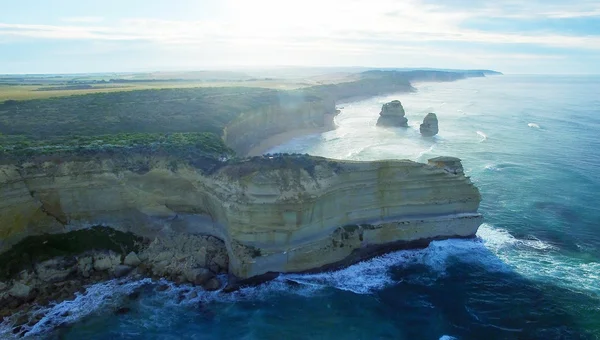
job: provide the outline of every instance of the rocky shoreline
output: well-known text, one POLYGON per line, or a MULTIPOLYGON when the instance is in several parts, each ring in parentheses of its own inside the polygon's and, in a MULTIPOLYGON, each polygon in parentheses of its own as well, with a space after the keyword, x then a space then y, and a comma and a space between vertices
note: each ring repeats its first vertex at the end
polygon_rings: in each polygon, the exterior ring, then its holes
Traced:
POLYGON ((205 290, 212 291, 223 288, 217 275, 228 273, 228 257, 223 241, 211 236, 191 235, 173 235, 175 236, 155 238, 152 242, 142 244, 139 252, 120 253, 110 250, 91 250, 80 254, 54 257, 38 263, 34 263, 11 278, 0 282, 0 324, 4 321, 11 322, 14 334, 21 336, 23 325, 33 326, 43 318, 43 314, 37 313, 31 316, 30 312, 50 304, 74 299, 77 293, 84 293, 87 286, 112 279, 128 278, 138 280, 145 278, 158 279, 163 278, 178 284, 190 284, 201 287, 205 290))

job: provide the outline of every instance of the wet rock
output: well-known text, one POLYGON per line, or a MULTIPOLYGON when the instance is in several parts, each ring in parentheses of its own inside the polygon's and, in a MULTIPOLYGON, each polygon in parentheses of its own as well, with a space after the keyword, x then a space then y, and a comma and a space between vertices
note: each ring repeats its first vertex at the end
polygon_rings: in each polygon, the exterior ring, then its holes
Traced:
POLYGON ((426 137, 430 137, 435 135, 439 132, 438 127, 438 121, 437 117, 435 113, 428 113, 426 117, 424 118, 423 122, 420 126, 420 132, 422 136, 426 137))
POLYGON ((44 314, 40 313, 33 316, 32 316, 27 324, 29 327, 33 327, 35 325, 44 318, 44 314))
POLYGON ((30 320, 28 315, 26 314, 22 314, 24 315, 20 315, 15 321, 13 325, 14 326, 21 326, 27 324, 29 321, 30 320))
POLYGON ((210 270, 203 268, 196 268, 192 269, 189 269, 184 272, 185 279, 189 282, 190 282, 196 285, 201 285, 208 281, 209 280, 214 277, 214 275, 210 270))
POLYGON ((189 297, 190 299, 194 299, 198 297, 198 295, 196 291, 194 291, 190 293, 189 297))
POLYGON ((128 295, 128 298, 131 300, 135 300, 139 299, 139 298, 141 294, 141 292, 137 290, 133 292, 128 295))
POLYGON ((73 257, 60 257, 52 259, 40 263, 35 266, 38 278, 43 281, 52 283, 55 282, 59 282, 65 280, 68 276, 77 271, 77 260, 73 257))
MULTIPOLYGON (((20 333, 23 329, 23 327, 21 326, 17 326, 12 329, 12 333, 16 335, 20 333)), ((20 334, 19 337, 22 337, 23 335, 24 334, 20 334)))
MULTIPOLYGON (((8 308, 1 308, 0 311, 0 322, 1 324, 4 320, 6 318, 12 314, 11 310, 8 308)), ((1 300, 0 302, 2 302, 1 300)))
POLYGON ((128 266, 137 267, 139 264, 140 266, 141 261, 135 252, 130 252, 125 258, 123 263, 128 266))
POLYGON ((221 286, 221 284, 219 280, 215 277, 206 282, 202 287, 206 290, 209 291, 213 291, 218 290, 221 286))
POLYGON ((142 275, 147 275, 151 274, 151 269, 147 263, 142 262, 137 268, 138 273, 142 275))
POLYGON ((61 300, 61 301, 73 299, 75 295, 75 292, 71 289, 68 287, 62 288, 57 298, 57 300, 61 300))
POLYGON ((13 284, 12 288, 8 291, 8 294, 16 298, 19 298, 24 299, 30 296, 32 289, 30 286, 21 283, 17 281, 13 284))
POLYGON ((165 284, 159 286, 155 289, 160 292, 165 291, 169 289, 169 286, 165 284))
POLYGON ((118 308, 114 313, 116 315, 121 315, 128 314, 131 310, 131 308, 127 307, 120 307, 122 308, 118 308))
POLYGON ((117 265, 114 269, 113 274, 116 278, 120 278, 125 276, 129 274, 132 270, 133 268, 127 265, 117 265))
POLYGON ((228 283, 222 290, 222 292, 227 293, 231 293, 239 290, 240 288, 241 287, 237 284, 233 283, 228 283))

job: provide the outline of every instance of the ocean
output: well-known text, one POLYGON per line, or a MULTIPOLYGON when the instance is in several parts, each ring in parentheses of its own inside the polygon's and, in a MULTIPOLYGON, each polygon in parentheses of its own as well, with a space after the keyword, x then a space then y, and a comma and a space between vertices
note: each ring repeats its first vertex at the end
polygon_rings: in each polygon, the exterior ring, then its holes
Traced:
POLYGON ((49 307, 47 316, 29 331, 29 335, 53 339, 450 339, 600 339, 600 95, 600 76, 528 76, 507 75, 468 79, 455 82, 416 84, 417 92, 389 95, 338 105, 342 112, 336 117, 337 130, 299 138, 274 148, 271 152, 296 152, 350 160, 409 159, 424 162, 433 157, 447 155, 461 158, 466 173, 479 188, 483 198, 480 211, 486 218, 475 239, 435 241, 426 249, 394 252, 335 272, 306 275, 283 275, 269 283, 230 294, 210 293, 188 286, 174 286, 164 292, 156 289, 160 283, 147 280, 132 282, 110 281, 92 286, 75 300, 49 307), (410 128, 377 128, 375 124, 382 104, 399 98, 407 112, 410 128), (421 138, 418 125, 429 111, 438 114, 440 133, 432 139, 421 138), (127 313, 114 313, 122 305, 130 309, 127 313), (140 290, 140 297, 133 299, 127 295, 140 290))

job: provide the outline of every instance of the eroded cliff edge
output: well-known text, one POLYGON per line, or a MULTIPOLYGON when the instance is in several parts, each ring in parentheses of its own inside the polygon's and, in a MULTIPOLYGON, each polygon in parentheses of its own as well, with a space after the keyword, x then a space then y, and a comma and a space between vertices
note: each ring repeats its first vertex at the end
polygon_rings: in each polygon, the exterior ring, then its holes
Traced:
POLYGON ((99 157, 57 161, 48 160, 0 166, 0 253, 27 236, 84 229, 94 225, 104 225, 151 239, 159 236, 179 234, 211 235, 224 241, 229 259, 229 272, 240 278, 248 278, 271 272, 299 272, 358 260, 381 251, 402 247, 423 246, 432 239, 474 236, 483 217, 477 212, 480 200, 479 191, 463 173, 459 160, 452 158, 435 159, 429 164, 394 160, 370 162, 339 161, 309 156, 256 157, 248 160, 220 164, 209 171, 203 171, 181 160, 164 155, 129 155, 120 157, 99 157))

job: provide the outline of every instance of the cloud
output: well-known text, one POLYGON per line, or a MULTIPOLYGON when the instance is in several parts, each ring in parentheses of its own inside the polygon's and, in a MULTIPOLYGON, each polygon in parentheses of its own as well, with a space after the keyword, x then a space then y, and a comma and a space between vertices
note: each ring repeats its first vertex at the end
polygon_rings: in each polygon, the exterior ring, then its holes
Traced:
POLYGON ((481 0, 477 1, 467 0, 423 0, 424 3, 437 6, 444 11, 464 11, 471 17, 514 18, 530 19, 549 18, 566 18, 589 17, 600 16, 600 3, 596 0, 579 0, 575 2, 567 0, 530 0, 526 1, 518 0, 481 0))
POLYGON ((75 23, 98 23, 104 21, 104 17, 94 16, 85 16, 81 17, 66 17, 59 19, 64 22, 75 23))
POLYGON ((60 24, 0 23, 0 44, 7 36, 11 42, 17 39, 34 39, 109 43, 112 50, 134 48, 134 41, 161 50, 193 51, 198 59, 221 54, 223 60, 245 59, 275 61, 284 57, 319 61, 322 53, 333 60, 348 56, 372 56, 374 61, 381 56, 409 56, 430 55, 468 62, 473 64, 490 63, 495 60, 508 60, 530 62, 534 60, 559 61, 566 56, 542 50, 582 51, 586 53, 600 53, 600 35, 576 34, 567 30, 549 30, 542 27, 525 30, 509 30, 500 23, 492 28, 474 25, 478 19, 500 18, 536 22, 550 18, 600 18, 600 2, 593 0, 570 1, 542 0, 519 1, 515 0, 482 1, 460 0, 345 0, 343 4, 335 0, 282 1, 278 0, 223 0, 224 12, 218 15, 205 15, 203 20, 104 17, 88 16, 63 17, 60 24), (294 52, 301 52, 301 57, 295 57, 294 52))

